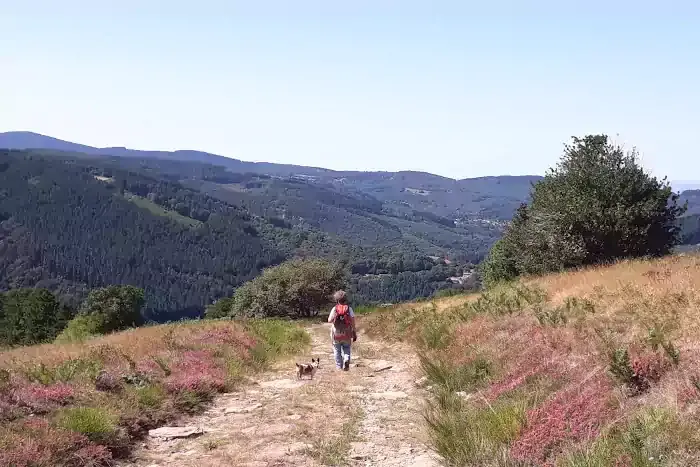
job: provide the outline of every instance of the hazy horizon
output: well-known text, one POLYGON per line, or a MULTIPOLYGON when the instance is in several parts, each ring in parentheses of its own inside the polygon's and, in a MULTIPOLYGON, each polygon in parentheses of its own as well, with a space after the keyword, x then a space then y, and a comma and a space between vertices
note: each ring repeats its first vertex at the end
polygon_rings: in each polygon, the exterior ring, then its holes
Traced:
POLYGON ((291 6, 281 2, 169 2, 153 1, 146 5, 130 0, 111 5, 31 0, 3 8, 4 27, 0 34, 0 58, 9 71, 0 76, 0 131, 30 131, 90 146, 158 150, 192 149, 239 159, 349 170, 421 171, 458 179, 498 175, 542 174, 556 163, 570 137, 604 132, 627 147, 637 146, 643 165, 655 175, 673 180, 700 178, 700 159, 692 153, 698 144, 700 62, 696 58, 700 43, 700 7, 685 1, 682 17, 674 8, 636 2, 589 2, 581 6, 539 1, 524 7, 514 2, 496 2, 487 6, 473 2, 401 3, 401 7, 367 2, 344 5, 311 2, 291 6))

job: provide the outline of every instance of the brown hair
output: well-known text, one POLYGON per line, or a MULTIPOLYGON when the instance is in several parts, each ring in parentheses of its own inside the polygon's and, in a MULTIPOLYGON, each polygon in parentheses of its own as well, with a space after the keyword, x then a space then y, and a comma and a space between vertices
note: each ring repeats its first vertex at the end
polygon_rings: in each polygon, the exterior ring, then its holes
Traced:
POLYGON ((339 290, 333 294, 333 298, 336 303, 342 304, 346 304, 347 302, 347 295, 345 291, 341 290, 339 290))

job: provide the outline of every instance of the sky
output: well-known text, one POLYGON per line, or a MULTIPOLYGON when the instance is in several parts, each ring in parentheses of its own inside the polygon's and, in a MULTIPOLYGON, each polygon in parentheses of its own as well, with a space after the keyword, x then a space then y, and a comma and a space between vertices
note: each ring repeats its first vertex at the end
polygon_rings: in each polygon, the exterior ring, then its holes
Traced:
POLYGON ((95 0, 0 0, 0 131, 28 130, 92 146, 117 146, 153 150, 196 149, 245 160, 301 164, 343 170, 420 170, 456 178, 510 174, 541 174, 556 163, 570 137, 603 132, 626 147, 639 149, 642 164, 655 175, 675 180, 700 180, 700 7, 689 1, 447 1, 331 1, 95 0))

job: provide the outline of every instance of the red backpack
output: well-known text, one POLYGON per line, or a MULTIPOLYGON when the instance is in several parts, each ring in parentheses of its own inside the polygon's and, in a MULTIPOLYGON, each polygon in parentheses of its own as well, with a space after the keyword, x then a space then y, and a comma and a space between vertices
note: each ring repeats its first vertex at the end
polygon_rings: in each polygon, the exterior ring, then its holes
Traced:
POLYGON ((333 323, 334 324, 333 331, 333 336, 335 340, 348 340, 352 338, 352 317, 350 316, 349 307, 347 304, 336 304, 335 309, 335 315, 333 323))

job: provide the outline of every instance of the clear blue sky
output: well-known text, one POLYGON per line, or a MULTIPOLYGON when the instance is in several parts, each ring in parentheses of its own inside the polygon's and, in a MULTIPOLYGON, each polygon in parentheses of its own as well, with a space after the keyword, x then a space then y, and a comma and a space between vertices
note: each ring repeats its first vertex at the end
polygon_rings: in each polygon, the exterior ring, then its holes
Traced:
POLYGON ((0 131, 29 130, 93 146, 123 146, 142 149, 197 149, 246 160, 282 162, 342 169, 385 170, 422 170, 458 178, 486 175, 540 173, 556 162, 568 137, 602 131, 641 151, 643 164, 656 174, 675 179, 700 179, 700 7, 691 2, 571 1, 488 2, 336 1, 157 1, 9 0, 0 2, 0 131))

